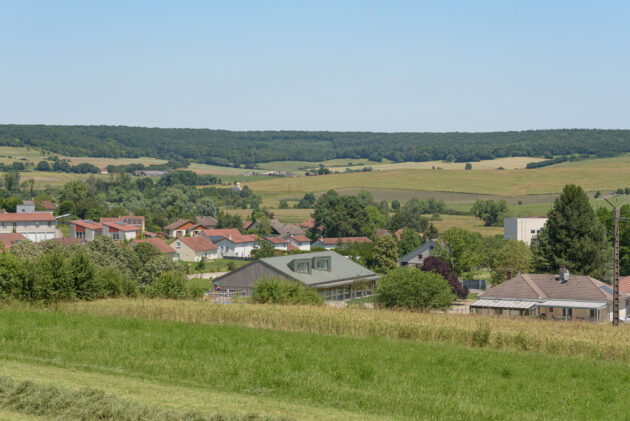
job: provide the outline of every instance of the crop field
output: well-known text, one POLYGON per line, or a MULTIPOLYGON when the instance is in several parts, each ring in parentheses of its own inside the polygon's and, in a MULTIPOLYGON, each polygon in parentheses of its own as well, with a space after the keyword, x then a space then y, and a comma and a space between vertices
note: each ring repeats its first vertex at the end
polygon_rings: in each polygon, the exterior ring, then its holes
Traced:
MULTIPOLYGON (((71 393, 85 387, 105 392, 108 400, 129 402, 154 412, 170 411, 181 416, 186 412, 240 416, 254 415, 295 419, 367 420, 444 419, 595 419, 603 417, 622 420, 630 409, 630 402, 623 394, 630 385, 627 363, 618 352, 605 353, 608 345, 620 351, 628 342, 604 327, 567 326, 562 352, 537 352, 508 349, 519 346, 526 350, 530 339, 528 329, 516 323, 503 339, 508 346, 486 346, 483 332, 475 336, 479 346, 471 347, 436 336, 440 343, 414 336, 429 329, 453 336, 461 335, 462 329, 453 326, 432 328, 411 318, 405 328, 387 317, 383 323, 372 317, 371 326, 380 326, 383 331, 356 331, 370 326, 347 323, 358 314, 371 314, 361 310, 348 310, 345 321, 324 308, 308 332, 280 330, 289 326, 291 309, 296 322, 290 330, 298 330, 312 315, 305 308, 285 309, 284 321, 264 329, 224 324, 81 314, 69 314, 51 311, 2 309, 0 320, 0 374, 14 382, 30 381, 39 386, 53 385, 71 393), (580 342, 600 327, 604 336, 587 345, 602 352, 592 355, 580 342)), ((197 306, 191 314, 188 303, 223 311, 240 311, 247 307, 174 302, 167 318, 183 320, 186 315, 206 313, 197 306)), ((262 309, 256 307, 249 315, 253 321, 272 316, 277 309, 273 307, 256 317, 262 309)), ((491 341, 496 341, 494 320, 489 321, 491 341)), ((543 329, 535 322, 534 330, 551 333, 554 329, 543 329)), ((464 328, 480 324, 475 317, 464 328)), ((565 326, 553 324, 561 333, 565 326)), ((561 343, 551 337, 551 346, 561 343)))
POLYGON ((346 189, 394 189, 470 193, 489 195, 514 196, 550 194, 559 192, 568 183, 580 184, 586 191, 609 190, 630 185, 630 156, 582 161, 530 170, 488 170, 466 171, 440 170, 396 170, 360 173, 334 174, 323 176, 291 178, 276 178, 248 183, 253 190, 258 192, 279 195, 290 193, 322 192, 331 189, 339 190, 346 189))
POLYGON ((157 164, 162 164, 168 162, 165 160, 147 157, 133 158, 108 158, 86 157, 72 157, 56 154, 45 154, 40 150, 28 147, 20 147, 0 146, 0 162, 9 164, 15 161, 29 161, 35 164, 53 155, 57 156, 61 159, 66 159, 70 161, 73 166, 82 163, 90 163, 100 168, 104 168, 110 165, 125 165, 135 163, 142 163, 146 165, 157 164))
POLYGON ((477 232, 484 236, 493 236, 499 234, 503 234, 503 226, 496 226, 486 227, 481 220, 473 216, 463 215, 441 215, 441 220, 437 221, 431 221, 439 231, 441 233, 452 227, 462 228, 473 232, 477 232))

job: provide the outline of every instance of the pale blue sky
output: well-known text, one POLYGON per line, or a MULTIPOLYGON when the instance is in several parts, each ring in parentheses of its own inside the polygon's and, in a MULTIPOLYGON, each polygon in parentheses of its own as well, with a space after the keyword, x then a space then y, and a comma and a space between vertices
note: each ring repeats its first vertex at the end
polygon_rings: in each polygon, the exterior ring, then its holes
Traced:
POLYGON ((578 127, 587 128, 630 128, 630 2, 626 1, 348 1, 90 1, 13 1, 0 1, 0 123, 93 124, 212 128, 237 130, 278 129, 388 131, 480 131, 578 127))

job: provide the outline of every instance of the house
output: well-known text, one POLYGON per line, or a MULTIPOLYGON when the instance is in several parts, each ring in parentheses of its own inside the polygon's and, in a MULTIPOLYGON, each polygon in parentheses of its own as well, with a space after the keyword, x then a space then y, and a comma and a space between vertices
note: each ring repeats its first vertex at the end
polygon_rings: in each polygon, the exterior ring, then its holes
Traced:
POLYGON ((339 237, 341 238, 333 237, 328 238, 321 238, 312 243, 311 248, 324 248, 328 250, 336 249, 340 245, 347 245, 351 243, 370 243, 373 241, 367 237, 339 237))
POLYGON ((216 227, 217 223, 217 221, 214 217, 210 216, 196 216, 196 222, 206 228, 212 228, 216 227))
POLYGON ((170 246, 161 239, 159 238, 147 238, 143 239, 137 239, 132 241, 132 247, 140 243, 148 243, 152 245, 158 249, 162 254, 166 255, 175 259, 176 257, 176 251, 170 246))
MULTIPOLYGON (((276 235, 280 237, 284 237, 288 235, 304 235, 305 231, 298 225, 294 224, 286 224, 281 222, 276 219, 271 219, 270 224, 272 229, 271 232, 272 235, 276 235)), ((258 228, 258 223, 257 221, 250 224, 245 228, 248 232, 258 228)))
POLYGON ((320 292, 326 300, 345 300, 373 294, 378 275, 353 261, 331 251, 318 252, 265 258, 258 259, 236 270, 215 279, 214 284, 222 289, 227 289, 239 291, 247 296, 251 294, 256 282, 264 277, 282 278, 300 283, 308 287, 314 288, 320 292))
POLYGON ((136 226, 128 224, 119 221, 117 222, 106 222, 102 223, 102 234, 111 238, 118 241, 121 240, 132 240, 137 238, 140 228, 136 226))
POLYGON ((4 233, 0 234, 0 241, 5 251, 6 250, 7 250, 16 243, 20 241, 24 241, 28 239, 21 234, 17 233, 4 233))
POLYGON ((31 200, 25 200, 22 204, 18 204, 16 207, 16 213, 35 212, 35 203, 31 200))
POLYGON ((305 251, 310 251, 311 247, 311 240, 304 235, 289 235, 284 237, 289 243, 294 245, 298 250, 305 251))
POLYGON ((269 236, 264 238, 266 239, 265 240, 271 243, 273 246, 275 250, 286 251, 288 251, 289 241, 281 237, 269 236))
MULTIPOLYGON (((475 314, 510 316, 537 316, 541 318, 555 320, 581 320, 595 322, 611 321, 613 292, 611 286, 588 276, 570 275, 568 271, 561 269, 559 274, 522 274, 491 288, 477 296, 478 300, 470 306, 470 313, 475 314)), ((622 292, 620 296, 620 317, 624 317, 630 313, 630 295, 622 292)))
POLYGON ((48 200, 42 200, 40 203, 41 208, 45 211, 54 212, 56 209, 56 205, 52 202, 48 200))
POLYGON ((55 238, 57 235, 56 219, 51 212, 26 212, 22 213, 0 213, 0 233, 20 233, 29 240, 36 242, 43 241, 55 238))
POLYGON ((543 228, 547 221, 547 217, 533 217, 529 218, 504 218, 504 238, 517 240, 523 242, 529 246, 533 241, 537 241, 538 232, 543 228))
POLYGON ((259 238, 254 235, 244 235, 240 233, 238 229, 206 229, 201 232, 201 235, 212 241, 219 249, 219 257, 238 257, 247 258, 251 257, 252 251, 257 248, 256 242, 259 238))
POLYGON ((164 231, 167 237, 175 238, 176 237, 182 237, 188 235, 188 229, 196 225, 197 224, 188 219, 179 219, 174 222, 164 227, 164 231))
POLYGON ((244 221, 243 224, 243 229, 248 232, 254 223, 254 221, 244 221))
POLYGON ((409 252, 403 256, 399 258, 398 263, 399 266, 404 266, 415 267, 422 266, 425 258, 432 256, 435 248, 436 248, 436 243, 432 240, 430 240, 425 243, 409 252))
POLYGON ((70 232, 70 238, 86 239, 84 240, 89 241, 94 240, 97 236, 102 234, 102 225, 100 222, 96 222, 89 220, 75 220, 69 222, 70 232))
POLYGON ((175 259, 187 262, 196 262, 204 260, 211 260, 219 257, 218 247, 208 239, 202 236, 198 236, 194 237, 182 237, 178 238, 171 244, 175 251, 175 259))
POLYGON ((115 218, 108 217, 104 217, 100 218, 100 223, 109 222, 121 222, 138 227, 140 230, 144 231, 145 225, 145 216, 126 215, 128 216, 122 216, 115 218))

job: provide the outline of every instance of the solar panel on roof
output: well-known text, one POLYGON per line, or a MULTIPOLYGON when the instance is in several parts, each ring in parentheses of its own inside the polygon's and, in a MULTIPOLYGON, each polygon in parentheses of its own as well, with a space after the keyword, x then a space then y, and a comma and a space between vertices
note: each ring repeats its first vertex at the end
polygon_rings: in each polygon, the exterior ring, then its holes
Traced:
POLYGON ((610 294, 613 294, 613 290, 609 287, 605 285, 602 285, 599 287, 610 294))
POLYGON ((114 222, 117 224, 123 226, 127 224, 123 222, 114 222))
POLYGON ((86 219, 84 220, 83 221, 83 222, 90 223, 94 223, 92 220, 86 219))

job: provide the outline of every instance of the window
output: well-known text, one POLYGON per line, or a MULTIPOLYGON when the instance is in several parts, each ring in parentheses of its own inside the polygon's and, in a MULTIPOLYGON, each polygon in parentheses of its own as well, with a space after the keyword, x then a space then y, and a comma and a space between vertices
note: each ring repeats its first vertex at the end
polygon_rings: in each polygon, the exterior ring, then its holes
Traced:
POLYGON ((596 318, 596 310, 594 309, 590 309, 589 314, 590 321, 591 320, 595 320, 596 318))
POLYGON ((119 240, 120 237, 118 232, 114 232, 113 234, 112 232, 112 238, 115 240, 119 240))
POLYGON ((295 267, 295 271, 301 273, 309 273, 310 269, 309 266, 310 266, 308 262, 297 262, 295 267))
POLYGON ((84 238, 85 233, 83 232, 76 232, 75 235, 76 238, 84 238))
POLYGON ((17 227, 17 222, 14 222, 12 223, 13 227, 17 227))
POLYGON ((40 222, 38 221, 36 221, 35 226, 38 227, 40 226, 40 222))
POLYGON ((328 258, 315 258, 314 261, 313 265, 314 269, 320 270, 324 270, 329 271, 330 269, 330 262, 328 258))
POLYGON ((180 248, 181 244, 180 241, 177 241, 176 244, 176 248, 180 248))
POLYGON ((48 225, 49 227, 52 226, 52 221, 48 221, 48 225))
POLYGON ((535 234, 536 232, 535 228, 534 230, 533 228, 531 231, 531 234, 535 234))
POLYGON ((26 226, 27 228, 28 224, 25 220, 23 224, 25 228, 26 226))

